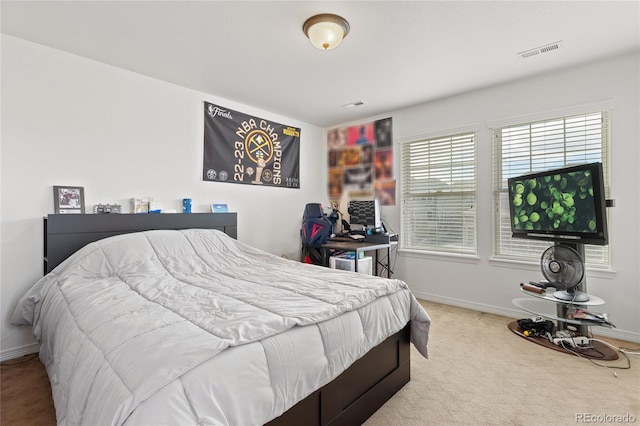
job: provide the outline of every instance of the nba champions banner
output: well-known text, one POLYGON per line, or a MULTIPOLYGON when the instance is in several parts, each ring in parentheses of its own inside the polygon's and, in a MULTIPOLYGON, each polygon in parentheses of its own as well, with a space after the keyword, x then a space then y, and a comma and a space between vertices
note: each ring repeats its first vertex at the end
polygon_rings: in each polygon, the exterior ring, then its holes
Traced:
POLYGON ((204 119, 204 147, 203 180, 295 188, 300 188, 299 175, 300 129, 276 123, 205 102, 204 119))

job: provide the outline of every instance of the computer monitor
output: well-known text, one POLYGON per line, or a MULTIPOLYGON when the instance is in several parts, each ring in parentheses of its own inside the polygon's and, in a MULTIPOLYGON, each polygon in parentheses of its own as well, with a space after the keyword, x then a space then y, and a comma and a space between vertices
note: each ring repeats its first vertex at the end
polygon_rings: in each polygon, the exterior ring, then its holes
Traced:
POLYGON ((364 229, 368 228, 375 232, 382 232, 382 224, 379 201, 375 199, 373 200, 353 200, 348 203, 349 222, 354 230, 353 225, 361 225, 364 229))

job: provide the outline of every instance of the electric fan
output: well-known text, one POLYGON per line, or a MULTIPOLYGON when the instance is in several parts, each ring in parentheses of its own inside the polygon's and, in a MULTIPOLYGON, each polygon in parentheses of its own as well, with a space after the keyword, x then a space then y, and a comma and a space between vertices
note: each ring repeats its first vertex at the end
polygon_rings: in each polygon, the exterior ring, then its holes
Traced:
POLYGON ((541 267, 543 275, 549 282, 548 286, 553 287, 558 291, 554 292, 553 296, 558 299, 566 301, 579 302, 585 302, 589 300, 589 296, 585 293, 577 291, 576 287, 583 281, 584 275, 584 264, 579 253, 570 246, 562 244, 556 244, 546 249, 541 256, 541 267))

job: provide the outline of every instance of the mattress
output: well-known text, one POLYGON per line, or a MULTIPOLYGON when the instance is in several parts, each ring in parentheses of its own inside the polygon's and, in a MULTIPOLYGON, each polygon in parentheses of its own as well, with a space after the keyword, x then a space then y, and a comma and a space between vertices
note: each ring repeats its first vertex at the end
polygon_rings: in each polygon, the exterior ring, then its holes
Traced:
POLYGON ((11 320, 14 325, 31 325, 40 346, 40 356, 50 378, 58 423, 64 425, 213 424, 254 425, 267 423, 334 378, 372 348, 410 322, 412 342, 423 356, 428 356, 429 317, 404 282, 309 265, 281 258, 241 243, 217 230, 150 231, 113 237, 88 244, 39 281, 22 297, 11 320))

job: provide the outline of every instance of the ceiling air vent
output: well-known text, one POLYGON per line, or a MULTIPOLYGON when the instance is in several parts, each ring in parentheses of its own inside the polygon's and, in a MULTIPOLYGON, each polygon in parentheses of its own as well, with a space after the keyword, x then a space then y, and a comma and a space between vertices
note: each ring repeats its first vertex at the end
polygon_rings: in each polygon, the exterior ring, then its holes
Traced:
POLYGON ((361 106, 367 103, 364 101, 360 100, 348 104, 342 105, 345 108, 352 108, 361 106))
POLYGON ((524 59, 544 53, 550 52, 559 49, 562 45, 562 41, 556 41, 558 42, 551 43, 546 45, 520 52, 517 55, 524 59))

